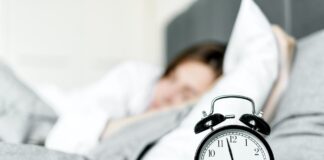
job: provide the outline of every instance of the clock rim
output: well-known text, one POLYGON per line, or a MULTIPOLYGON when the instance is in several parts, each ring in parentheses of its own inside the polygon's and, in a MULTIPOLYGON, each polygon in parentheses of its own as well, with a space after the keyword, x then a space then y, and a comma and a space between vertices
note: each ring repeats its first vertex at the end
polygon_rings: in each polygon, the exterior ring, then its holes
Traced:
POLYGON ((210 138, 215 134, 224 130, 231 129, 240 129, 248 132, 252 134, 258 138, 263 143, 267 150, 268 151, 270 160, 274 160, 274 156, 271 148, 267 141, 258 133, 247 127, 246 127, 239 125, 228 125, 215 130, 210 133, 206 136, 204 137, 203 141, 200 142, 199 146, 196 150, 196 151, 195 155, 194 160, 199 160, 199 154, 203 146, 209 138, 210 138))

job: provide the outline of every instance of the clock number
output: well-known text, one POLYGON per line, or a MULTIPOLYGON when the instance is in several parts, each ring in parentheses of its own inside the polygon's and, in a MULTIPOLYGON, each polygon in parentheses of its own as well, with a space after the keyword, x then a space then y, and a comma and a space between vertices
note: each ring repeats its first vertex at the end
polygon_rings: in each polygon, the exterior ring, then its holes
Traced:
POLYGON ((210 150, 209 148, 208 153, 209 157, 214 157, 215 155, 215 150, 210 149, 212 150, 210 150))
POLYGON ((256 148, 254 149, 255 153, 254 155, 257 156, 259 155, 259 150, 260 152, 259 148, 256 148))
POLYGON ((218 147, 223 147, 223 140, 217 140, 218 147))
POLYGON ((230 136, 230 143, 236 143, 237 141, 237 136, 230 136))
POLYGON ((248 146, 248 142, 246 138, 245 141, 245 146, 248 146))

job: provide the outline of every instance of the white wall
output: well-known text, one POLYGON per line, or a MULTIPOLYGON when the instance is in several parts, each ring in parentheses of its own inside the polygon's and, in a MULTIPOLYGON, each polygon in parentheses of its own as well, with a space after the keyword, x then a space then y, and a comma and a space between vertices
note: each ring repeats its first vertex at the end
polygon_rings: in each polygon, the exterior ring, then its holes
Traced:
POLYGON ((169 20, 176 14, 187 7, 194 0, 83 0, 0 0, 0 56, 4 59, 27 81, 34 84, 53 83, 65 88, 71 88, 81 86, 89 83, 101 77, 111 66, 127 59, 138 59, 147 62, 159 65, 163 65, 164 53, 164 28, 169 20))

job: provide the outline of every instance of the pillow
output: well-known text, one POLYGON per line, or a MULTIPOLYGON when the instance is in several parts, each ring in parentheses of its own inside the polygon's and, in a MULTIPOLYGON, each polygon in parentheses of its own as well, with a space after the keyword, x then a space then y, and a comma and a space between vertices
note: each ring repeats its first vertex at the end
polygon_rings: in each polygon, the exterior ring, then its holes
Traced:
MULTIPOLYGON (((159 160, 159 159, 178 160, 192 159, 196 149, 202 139, 208 132, 205 132, 195 135, 193 131, 194 126, 202 117, 201 112, 205 110, 209 113, 211 100, 217 96, 229 94, 238 94, 250 97, 256 102, 257 110, 260 110, 277 78, 278 64, 278 48, 269 22, 255 3, 251 0, 242 0, 240 9, 236 20, 225 56, 224 67, 224 75, 216 84, 209 93, 206 94, 199 102, 178 128, 160 140, 155 147, 150 150, 144 159, 146 160, 150 159, 159 160)), ((221 100, 215 106, 215 111, 224 114, 234 114, 238 117, 242 114, 247 113, 251 113, 251 104, 241 100, 232 100, 221 100)), ((237 121, 237 119, 225 121, 229 123, 237 121)))
POLYGON ((55 122, 56 120, 56 116, 53 110, 43 101, 28 87, 14 75, 13 71, 6 65, 0 61, 0 137, 1 141, 13 143, 27 143, 40 144, 44 143, 45 138, 47 134, 55 122))
MULTIPOLYGON (((224 59, 224 74, 222 78, 209 93, 205 95, 198 105, 199 110, 205 109, 208 113, 211 101, 214 97, 227 94, 238 94, 250 97, 255 101, 257 111, 260 111, 270 92, 274 83, 277 79, 279 62, 279 50, 276 39, 274 35, 270 24, 262 12, 253 0, 242 0, 241 6, 234 26, 224 59)), ((215 105, 216 112, 219 112, 223 114, 234 114, 250 113, 251 109, 250 104, 239 99, 236 103, 234 99, 230 100, 224 100, 215 105), (232 106, 230 107, 221 107, 223 106, 232 106)))

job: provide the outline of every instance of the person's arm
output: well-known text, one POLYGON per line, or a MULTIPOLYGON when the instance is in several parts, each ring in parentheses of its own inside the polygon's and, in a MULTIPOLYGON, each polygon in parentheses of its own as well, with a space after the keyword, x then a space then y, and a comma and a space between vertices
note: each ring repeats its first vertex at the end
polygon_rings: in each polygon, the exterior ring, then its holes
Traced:
POLYGON ((103 131, 100 139, 103 141, 119 131, 121 129, 128 126, 129 125, 148 118, 149 117, 155 116, 162 113, 163 112, 167 112, 171 110, 175 110, 181 108, 187 107, 190 106, 195 103, 195 100, 193 100, 186 103, 179 105, 167 107, 162 107, 161 109, 147 110, 145 112, 131 116, 126 117, 118 119, 111 119, 108 124, 103 131))
POLYGON ((273 32, 277 35, 276 36, 277 41, 280 45, 279 48, 281 52, 280 57, 278 78, 272 89, 271 93, 265 104, 263 109, 264 113, 263 118, 268 122, 272 120, 274 114, 276 109, 277 109, 277 105, 280 99, 288 84, 289 79, 295 51, 295 46, 296 44, 295 39, 286 33, 284 31, 280 26, 274 25, 272 27, 273 32))
POLYGON ((108 138, 112 135, 116 133, 121 129, 128 126, 129 125, 135 122, 142 120, 151 116, 153 116, 158 113, 160 113, 160 111, 156 111, 152 112, 147 112, 140 114, 132 116, 124 117, 126 118, 115 119, 111 119, 103 131, 100 139, 103 141, 108 138))

